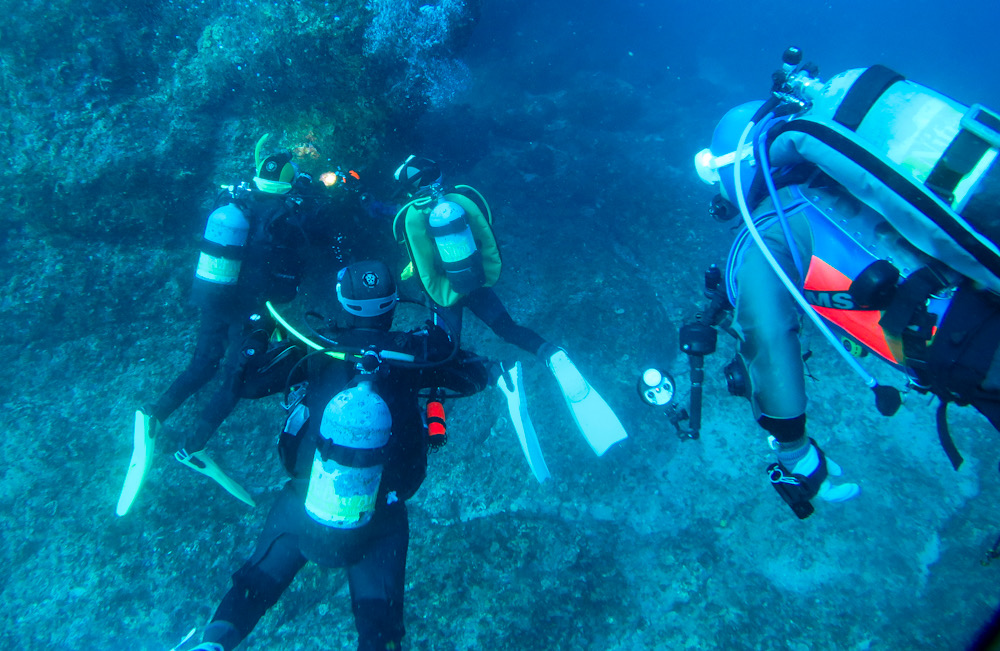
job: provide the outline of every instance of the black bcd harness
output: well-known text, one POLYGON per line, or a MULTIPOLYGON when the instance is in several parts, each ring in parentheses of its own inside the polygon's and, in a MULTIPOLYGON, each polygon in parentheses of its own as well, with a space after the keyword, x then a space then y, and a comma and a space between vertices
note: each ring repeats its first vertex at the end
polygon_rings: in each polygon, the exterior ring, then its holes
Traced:
POLYGON ((942 444, 954 468, 958 470, 963 460, 951 438, 947 422, 947 405, 952 402, 961 406, 971 405, 987 418, 993 427, 1000 430, 1000 297, 973 287, 971 282, 965 282, 956 292, 944 320, 935 335, 931 346, 925 349, 926 361, 916 366, 917 377, 929 392, 937 396, 941 402, 937 414, 937 425, 942 444))

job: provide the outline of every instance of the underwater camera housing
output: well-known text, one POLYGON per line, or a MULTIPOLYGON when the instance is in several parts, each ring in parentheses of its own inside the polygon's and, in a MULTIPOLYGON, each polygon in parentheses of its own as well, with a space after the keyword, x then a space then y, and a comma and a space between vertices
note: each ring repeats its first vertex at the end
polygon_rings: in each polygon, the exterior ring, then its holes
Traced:
POLYGON ((679 406, 673 400, 676 388, 672 378, 658 368, 647 368, 640 377, 637 386, 640 396, 648 404, 658 407, 666 407, 669 418, 676 428, 679 437, 695 439, 700 437, 702 406, 702 394, 704 378, 704 358, 717 350, 718 326, 728 331, 725 323, 731 309, 722 284, 722 272, 714 263, 704 273, 704 296, 710 300, 708 308, 699 312, 679 329, 679 350, 689 358, 691 385, 690 401, 687 409, 679 406))

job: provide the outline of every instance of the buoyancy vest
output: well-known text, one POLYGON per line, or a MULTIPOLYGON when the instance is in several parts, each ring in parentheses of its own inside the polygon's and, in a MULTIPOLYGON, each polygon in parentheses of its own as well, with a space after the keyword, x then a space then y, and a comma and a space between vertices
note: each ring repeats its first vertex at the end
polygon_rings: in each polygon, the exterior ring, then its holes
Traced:
POLYGON ((429 226, 430 213, 440 201, 449 201, 459 205, 465 212, 482 261, 484 282, 481 287, 492 287, 499 279, 503 263, 492 229, 492 217, 488 206, 477 191, 470 187, 460 185, 438 198, 427 196, 418 197, 402 208, 394 223, 394 233, 398 241, 405 245, 412 271, 419 279, 426 293, 436 304, 447 307, 456 304, 465 294, 456 290, 444 269, 429 226))
POLYGON ((828 80, 807 110, 773 127, 766 136, 772 169, 810 162, 821 169, 876 212, 917 249, 994 292, 1000 292, 1000 224, 995 189, 1000 186, 1000 167, 995 162, 1000 144, 1000 116, 977 104, 969 108, 928 88, 912 82, 881 65, 865 69, 850 70, 828 80))
POLYGON ((292 301, 297 294, 303 270, 302 251, 309 242, 302 227, 305 216, 301 214, 302 204, 296 203, 296 197, 291 195, 282 196, 253 192, 247 197, 238 199, 251 216, 252 229, 247 248, 247 258, 246 293, 256 296, 256 300, 266 299, 278 304, 292 301))

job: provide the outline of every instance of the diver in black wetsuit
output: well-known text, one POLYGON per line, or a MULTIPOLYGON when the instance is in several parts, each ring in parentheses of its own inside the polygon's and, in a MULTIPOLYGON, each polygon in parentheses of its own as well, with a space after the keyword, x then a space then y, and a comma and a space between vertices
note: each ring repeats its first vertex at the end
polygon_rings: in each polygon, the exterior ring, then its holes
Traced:
POLYGON ((256 548, 249 560, 233 576, 233 585, 220 604, 197 649, 204 651, 228 651, 240 644, 309 560, 326 567, 346 568, 361 651, 397 649, 404 634, 403 613, 406 556, 409 534, 405 502, 418 490, 427 472, 428 435, 422 422, 418 395, 423 389, 442 388, 468 396, 488 386, 487 362, 457 349, 449 334, 432 325, 418 332, 389 332, 397 299, 395 285, 387 266, 375 261, 348 266, 338 274, 337 293, 348 327, 333 334, 338 350, 369 351, 340 360, 316 351, 303 361, 308 388, 290 393, 289 415, 278 446, 290 479, 270 512, 256 548), (406 354, 416 361, 399 361, 406 354))
POLYGON ((181 462, 215 479, 237 497, 251 504, 253 499, 213 463, 203 451, 208 441, 241 398, 258 398, 282 390, 286 376, 277 370, 292 367, 298 350, 290 343, 275 341, 276 326, 265 308, 265 302, 286 303, 295 299, 305 263, 306 249, 321 246, 339 267, 343 263, 344 217, 350 210, 350 193, 342 193, 340 206, 324 186, 298 170, 288 151, 262 157, 261 151, 268 136, 261 137, 255 150, 256 172, 252 187, 243 185, 224 192, 207 222, 190 302, 199 309, 200 317, 194 353, 187 367, 158 399, 136 411, 135 449, 118 507, 119 516, 128 512, 142 484, 151 461, 157 429, 172 413, 223 369, 223 383, 204 405, 194 431, 186 435, 176 456, 181 462))

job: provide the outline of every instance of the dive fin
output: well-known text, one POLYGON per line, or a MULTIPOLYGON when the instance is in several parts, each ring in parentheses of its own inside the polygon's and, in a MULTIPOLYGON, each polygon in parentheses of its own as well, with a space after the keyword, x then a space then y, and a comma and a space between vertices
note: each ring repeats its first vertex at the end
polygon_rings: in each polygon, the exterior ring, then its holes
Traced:
POLYGON ((521 362, 516 362, 512 368, 502 368, 496 385, 506 397, 512 424, 516 432, 526 459, 533 474, 540 483, 549 478, 550 474, 543 457, 534 427, 527 409, 527 401, 521 380, 521 362))
POLYGON ((155 418, 147 413, 142 409, 137 409, 135 413, 134 428, 134 444, 131 459, 116 510, 117 516, 122 517, 129 511, 144 483, 151 463, 155 445, 154 441, 158 424, 155 418))
POLYGON ((560 349, 549 357, 546 363, 559 385, 578 427, 594 451, 599 456, 603 455, 611 445, 628 438, 624 428, 612 410, 594 388, 589 384, 563 350, 560 349))
POLYGON ((248 492, 234 480, 227 476, 217 464, 202 450, 190 453, 183 449, 176 452, 174 456, 179 462, 208 477, 215 481, 228 492, 251 507, 256 507, 256 503, 248 492))

